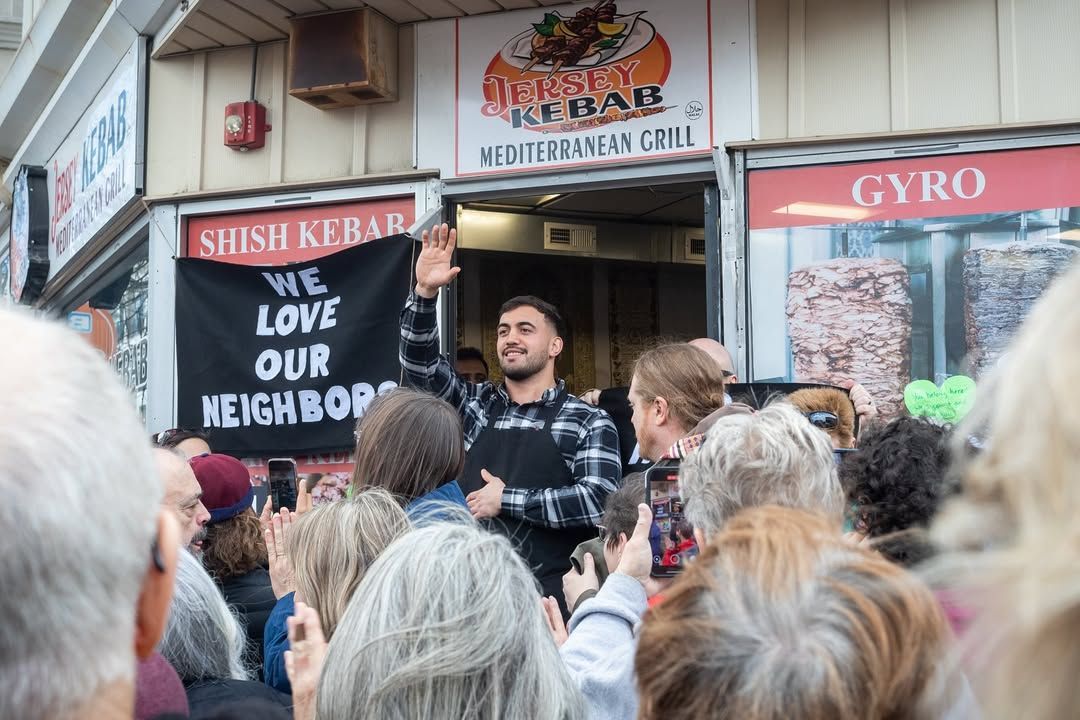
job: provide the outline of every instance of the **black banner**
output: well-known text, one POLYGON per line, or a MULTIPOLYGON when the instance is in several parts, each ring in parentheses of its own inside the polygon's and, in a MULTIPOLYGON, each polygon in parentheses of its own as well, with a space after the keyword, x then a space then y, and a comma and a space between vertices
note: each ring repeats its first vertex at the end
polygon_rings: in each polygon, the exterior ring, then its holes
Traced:
POLYGON ((396 387, 401 374, 398 360, 399 316, 411 283, 411 238, 397 234, 316 260, 277 267, 240 265, 190 258, 178 259, 176 282, 176 328, 178 375, 178 426, 209 429, 213 450, 241 457, 333 451, 353 447, 355 422, 377 393, 396 387))

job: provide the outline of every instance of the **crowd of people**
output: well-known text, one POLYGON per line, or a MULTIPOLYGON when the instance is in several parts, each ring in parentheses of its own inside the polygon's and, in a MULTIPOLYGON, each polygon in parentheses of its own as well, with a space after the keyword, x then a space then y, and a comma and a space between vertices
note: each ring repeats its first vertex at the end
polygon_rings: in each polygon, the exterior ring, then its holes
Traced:
POLYGON ((572 395, 554 370, 563 345, 559 310, 537 297, 514 297, 500 311, 497 350, 502 383, 492 384, 483 354, 460 352, 455 363, 439 354, 435 297, 454 277, 454 234, 444 226, 425 236, 416 267, 416 285, 401 315, 401 364, 411 386, 378 396, 356 427, 355 468, 345 498, 315 505, 303 482, 294 507, 258 507, 247 467, 198 430, 165 431, 148 443, 128 394, 101 355, 69 330, 24 310, 0 309, 0 331, 9 344, 0 361, 0 484, 5 541, 0 568, 5 629, 0 635, 0 718, 209 718, 573 720, 1034 718, 1071 718, 1078 703, 1072 679, 1080 669, 1080 542, 1080 408, 1069 393, 1080 374, 1080 267, 1062 277, 1037 305, 966 417, 956 428, 914 417, 880 418, 863 387, 813 389, 756 406, 740 402, 731 355, 715 340, 660 345, 638 359, 630 386, 572 395), (660 497, 653 483, 661 469, 678 492, 660 497), (604 412, 613 396, 623 412, 604 412))

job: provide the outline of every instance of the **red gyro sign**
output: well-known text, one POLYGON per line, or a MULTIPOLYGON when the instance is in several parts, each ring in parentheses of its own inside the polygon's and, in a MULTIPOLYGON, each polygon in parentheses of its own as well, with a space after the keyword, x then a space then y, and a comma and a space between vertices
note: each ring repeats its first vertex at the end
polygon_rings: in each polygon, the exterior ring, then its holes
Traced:
POLYGON ((748 177, 749 229, 817 226, 841 223, 944 217, 1080 206, 1080 145, 813 166, 752 170, 748 177))
POLYGON ((964 167, 951 175, 941 170, 928 170, 904 173, 888 173, 884 175, 863 175, 856 180, 852 187, 852 197, 856 203, 864 207, 874 207, 884 204, 905 204, 911 202, 929 203, 937 200, 946 201, 954 198, 968 200, 981 196, 986 188, 986 177, 982 171, 974 167, 964 167))

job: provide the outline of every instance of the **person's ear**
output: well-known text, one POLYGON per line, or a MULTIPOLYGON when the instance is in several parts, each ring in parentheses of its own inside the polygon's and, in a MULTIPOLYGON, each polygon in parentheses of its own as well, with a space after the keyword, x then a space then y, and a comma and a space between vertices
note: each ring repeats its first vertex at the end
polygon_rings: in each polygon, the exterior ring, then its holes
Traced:
POLYGON ((135 648, 138 659, 144 659, 152 654, 163 634, 171 603, 180 550, 180 531, 174 514, 163 507, 158 516, 155 546, 149 558, 136 609, 135 648))
POLYGON ((556 358, 561 354, 564 348, 564 340, 559 336, 554 336, 550 344, 549 357, 556 358))
POLYGON ((656 425, 664 425, 670 418, 668 401, 662 397, 656 397, 653 402, 653 409, 656 419, 656 425))
POLYGON ((695 541, 699 548, 703 548, 707 545, 706 537, 703 531, 695 527, 693 532, 695 541))

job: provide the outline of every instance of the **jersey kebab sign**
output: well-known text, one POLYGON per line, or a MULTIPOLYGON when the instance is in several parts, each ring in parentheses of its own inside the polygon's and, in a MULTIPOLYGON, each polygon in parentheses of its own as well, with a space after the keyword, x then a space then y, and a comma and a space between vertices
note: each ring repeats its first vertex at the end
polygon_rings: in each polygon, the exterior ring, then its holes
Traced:
POLYGON ((457 20, 457 78, 456 173, 461 176, 522 171, 708 153, 712 144, 709 8, 707 0, 621 0, 489 15, 457 20))

